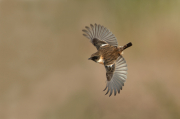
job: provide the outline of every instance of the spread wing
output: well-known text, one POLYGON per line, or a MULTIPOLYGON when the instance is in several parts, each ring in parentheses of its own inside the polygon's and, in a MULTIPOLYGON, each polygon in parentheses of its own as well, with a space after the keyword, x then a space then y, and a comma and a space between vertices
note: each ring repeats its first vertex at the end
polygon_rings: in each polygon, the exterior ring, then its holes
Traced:
POLYGON ((124 86, 124 83, 127 77, 127 65, 125 59, 121 56, 119 56, 116 62, 111 66, 105 66, 106 70, 106 74, 107 80, 106 89, 105 87, 104 92, 107 88, 107 91, 105 95, 109 93, 110 90, 109 98, 112 94, 113 90, 114 90, 114 95, 116 95, 117 90, 119 94, 121 89, 122 91, 122 86, 124 86))
POLYGON ((114 46, 118 46, 117 40, 115 36, 105 27, 100 25, 95 24, 95 25, 90 24, 90 27, 86 26, 85 28, 87 28, 82 30, 85 34, 82 34, 86 37, 91 40, 92 44, 98 49, 96 50, 100 49, 98 48, 101 47, 102 44, 108 44, 114 46))

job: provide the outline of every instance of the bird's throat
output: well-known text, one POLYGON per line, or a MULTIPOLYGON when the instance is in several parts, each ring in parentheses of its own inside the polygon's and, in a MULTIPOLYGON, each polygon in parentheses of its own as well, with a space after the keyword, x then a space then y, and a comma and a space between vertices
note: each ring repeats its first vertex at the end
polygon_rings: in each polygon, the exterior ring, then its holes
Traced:
POLYGON ((97 63, 104 64, 104 60, 102 56, 100 56, 99 61, 98 59, 97 63))

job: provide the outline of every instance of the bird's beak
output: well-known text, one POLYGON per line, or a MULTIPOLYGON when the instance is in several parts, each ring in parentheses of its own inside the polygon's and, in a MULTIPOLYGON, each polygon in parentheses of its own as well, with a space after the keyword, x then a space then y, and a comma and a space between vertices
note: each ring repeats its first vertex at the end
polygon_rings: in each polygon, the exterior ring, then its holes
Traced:
POLYGON ((93 59, 91 58, 91 57, 87 59, 89 60, 93 59))

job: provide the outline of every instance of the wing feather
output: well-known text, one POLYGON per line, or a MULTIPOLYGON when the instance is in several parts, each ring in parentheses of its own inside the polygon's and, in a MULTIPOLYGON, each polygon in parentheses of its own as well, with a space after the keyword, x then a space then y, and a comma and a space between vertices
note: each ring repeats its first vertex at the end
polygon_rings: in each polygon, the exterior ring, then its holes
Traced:
POLYGON ((116 83, 116 88, 118 92, 119 94, 121 89, 122 91, 122 86, 120 82, 119 82, 117 78, 115 81, 114 79, 114 83, 116 83))
POLYGON ((117 40, 113 33, 110 31, 105 27, 100 25, 94 24, 95 25, 90 24, 90 27, 86 26, 85 27, 86 29, 81 30, 85 33, 83 35, 88 38, 97 49, 103 44, 108 44, 114 46, 118 46, 117 40), (94 44, 93 41, 94 43, 94 39, 96 39, 96 43, 97 42, 97 38, 100 43, 98 43, 94 44))
POLYGON ((121 56, 120 55, 114 65, 112 65, 112 68, 107 67, 108 66, 105 66, 106 70, 107 75, 108 74, 111 74, 113 75, 111 76, 108 75, 107 80, 106 89, 105 87, 104 92, 107 88, 108 89, 106 93, 107 95, 110 92, 109 96, 111 96, 113 91, 114 91, 114 95, 116 95, 116 90, 117 90, 119 94, 121 89, 122 90, 123 85, 124 87, 124 82, 126 81, 127 77, 127 65, 125 59, 121 56), (114 69, 113 72, 114 73, 110 73, 112 72, 112 69, 114 69), (108 79, 110 76, 111 78, 112 79, 108 79))

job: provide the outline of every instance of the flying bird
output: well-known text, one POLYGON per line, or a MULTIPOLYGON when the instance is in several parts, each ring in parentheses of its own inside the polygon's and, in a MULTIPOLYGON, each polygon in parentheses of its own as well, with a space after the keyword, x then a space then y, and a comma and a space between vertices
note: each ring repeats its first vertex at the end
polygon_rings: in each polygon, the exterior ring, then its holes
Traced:
POLYGON ((111 96, 114 91, 114 95, 116 95, 118 91, 119 94, 120 92, 120 91, 124 85, 125 80, 126 82, 127 76, 127 65, 125 60, 122 55, 123 51, 127 48, 133 45, 132 44, 131 42, 123 46, 118 46, 117 40, 115 36, 113 35, 111 31, 110 31, 105 27, 101 25, 93 24, 95 25, 90 24, 90 27, 86 26, 85 27, 86 29, 81 30, 85 33, 83 35, 89 39, 90 39, 90 42, 97 48, 97 52, 92 54, 89 60, 91 60, 97 63, 99 63, 105 66, 106 72, 107 83, 105 89, 103 90, 104 92, 107 88, 106 96, 109 92, 109 97, 111 96))

